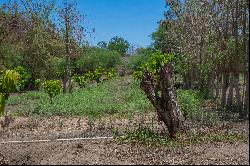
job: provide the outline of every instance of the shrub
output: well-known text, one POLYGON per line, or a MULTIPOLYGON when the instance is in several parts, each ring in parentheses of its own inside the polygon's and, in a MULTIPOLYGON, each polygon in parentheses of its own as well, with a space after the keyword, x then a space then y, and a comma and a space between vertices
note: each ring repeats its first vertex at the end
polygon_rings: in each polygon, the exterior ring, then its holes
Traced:
POLYGON ((109 68, 111 69, 107 69, 106 73, 104 74, 106 74, 106 78, 109 79, 110 79, 118 75, 117 71, 113 68, 109 68))
POLYGON ((177 90, 177 98, 181 109, 184 114, 184 116, 193 120, 200 122, 205 125, 213 125, 217 123, 219 119, 219 117, 217 113, 213 112, 208 112, 206 111, 202 108, 203 96, 200 95, 200 91, 186 90, 177 90))
POLYGON ((110 51, 105 49, 97 48, 91 48, 81 55, 80 59, 76 62, 76 65, 80 72, 80 73, 84 73, 88 71, 93 71, 98 68, 100 67, 105 68, 114 68, 116 65, 121 64, 121 55, 115 51, 110 51))
POLYGON ((90 71, 86 72, 83 76, 74 75, 72 78, 73 81, 78 83, 81 88, 85 87, 88 82, 88 81, 92 81, 94 80, 98 83, 103 82, 101 81, 107 80, 113 78, 118 75, 117 71, 113 68, 105 69, 101 67, 100 67, 96 69, 92 72, 90 71))
POLYGON ((95 69, 93 73, 94 77, 93 78, 97 83, 101 82, 101 78, 105 73, 104 74, 105 71, 106 70, 101 67, 100 67, 96 69, 95 69))
POLYGON ((34 84, 36 88, 36 89, 40 89, 41 85, 42 84, 40 79, 36 79, 34 82, 34 84))
POLYGON ((19 72, 18 74, 15 70, 8 70, 6 71, 1 73, 0 78, 0 115, 3 115, 4 113, 5 104, 5 100, 8 100, 9 96, 10 93, 17 90, 17 84, 20 78, 19 72))
POLYGON ((24 67, 20 66, 17 67, 13 69, 20 74, 20 78, 17 83, 19 91, 20 90, 26 90, 24 89, 28 86, 31 76, 31 74, 27 72, 27 71, 24 67))
POLYGON ((148 62, 151 56, 154 52, 151 48, 146 48, 148 49, 140 49, 137 54, 129 57, 129 62, 128 67, 133 70, 135 71, 140 69, 140 68, 144 63, 148 62))
POLYGON ((178 101, 180 105, 180 107, 185 117, 189 117, 193 115, 198 111, 201 109, 201 99, 197 93, 191 90, 177 90, 177 95, 178 101))
POLYGON ((62 86, 60 81, 58 80, 48 80, 50 81, 46 81, 43 86, 44 86, 45 92, 49 95, 51 103, 52 103, 52 98, 60 94, 62 90, 62 86))
POLYGON ((73 81, 78 83, 81 88, 84 88, 86 85, 87 81, 86 81, 84 76, 81 76, 76 75, 72 76, 72 79, 73 81))

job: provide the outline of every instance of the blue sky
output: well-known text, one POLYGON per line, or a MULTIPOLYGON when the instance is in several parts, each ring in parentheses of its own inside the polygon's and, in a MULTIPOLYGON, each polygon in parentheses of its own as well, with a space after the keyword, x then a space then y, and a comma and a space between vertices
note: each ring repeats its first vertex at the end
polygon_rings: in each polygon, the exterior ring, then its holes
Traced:
POLYGON ((94 44, 101 40, 108 41, 114 36, 120 36, 124 38, 133 44, 143 46, 145 47, 151 43, 150 35, 158 27, 157 22, 163 18, 163 14, 165 9, 165 0, 78 0, 79 9, 83 10, 87 17, 88 24, 96 30, 94 34, 93 34, 95 38, 90 40, 91 43, 94 44))
MULTIPOLYGON (((98 42, 103 40, 108 41, 115 36, 119 36, 124 38, 132 44, 145 47, 151 44, 151 40, 150 36, 152 32, 154 32, 158 25, 157 22, 163 18, 163 14, 165 10, 165 0, 76 0, 81 13, 86 15, 87 22, 86 20, 87 27, 91 28, 95 28, 95 32, 88 39, 91 45, 95 45, 98 42)), ((0 0, 0 5, 4 0, 0 0)))

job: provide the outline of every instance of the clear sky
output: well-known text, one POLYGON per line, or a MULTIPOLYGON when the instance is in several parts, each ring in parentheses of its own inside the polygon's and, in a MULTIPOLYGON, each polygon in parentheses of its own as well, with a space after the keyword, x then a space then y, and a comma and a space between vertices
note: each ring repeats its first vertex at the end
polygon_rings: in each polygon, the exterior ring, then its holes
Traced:
MULTIPOLYGON (((86 15, 87 23, 88 28, 95 28, 95 32, 88 39, 88 40, 92 46, 103 40, 108 41, 115 36, 119 36, 124 38, 132 44, 141 46, 145 47, 151 44, 151 40, 150 36, 152 32, 154 32, 158 25, 157 22, 163 18, 163 14, 165 9, 165 0, 76 0, 78 7, 82 13, 86 15)), ((7 0, 0 0, 0 5, 3 1, 7 0)))
POLYGON ((151 43, 151 39, 150 36, 152 32, 154 32, 158 25, 157 22, 163 18, 163 14, 165 9, 165 0, 77 0, 79 7, 86 15, 88 23, 90 26, 95 28, 94 38, 90 38, 90 43, 95 44, 99 41, 106 41, 110 40, 113 36, 120 36, 124 38, 133 44, 143 46, 145 47, 151 43))

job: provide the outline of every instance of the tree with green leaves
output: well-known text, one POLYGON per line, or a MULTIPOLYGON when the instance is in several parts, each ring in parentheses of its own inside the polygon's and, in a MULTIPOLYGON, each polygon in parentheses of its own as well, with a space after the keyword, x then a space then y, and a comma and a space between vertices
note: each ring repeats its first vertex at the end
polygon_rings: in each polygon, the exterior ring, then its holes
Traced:
POLYGON ((125 56, 126 53, 130 45, 129 42, 121 37, 116 36, 112 38, 109 42, 107 46, 108 49, 114 51, 116 51, 123 56, 125 56))

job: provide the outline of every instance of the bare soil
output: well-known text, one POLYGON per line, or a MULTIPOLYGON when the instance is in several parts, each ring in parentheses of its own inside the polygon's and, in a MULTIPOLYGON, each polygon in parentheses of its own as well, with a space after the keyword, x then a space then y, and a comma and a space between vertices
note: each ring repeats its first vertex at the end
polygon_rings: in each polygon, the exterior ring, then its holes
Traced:
MULTIPOLYGON (((0 144, 0 164, 4 163, 21 165, 22 164, 99 164, 171 164, 227 164, 225 165, 245 164, 249 165, 249 143, 241 142, 219 142, 196 144, 176 148, 172 147, 151 147, 139 144, 119 144, 112 139, 102 139, 100 140, 59 141, 32 143, 12 143, 0 144)), ((20 117, 15 117, 8 128, 0 128, 0 141, 11 141, 45 139, 53 140, 59 138, 91 137, 102 136, 112 136, 111 127, 117 127, 122 130, 140 124, 148 125, 149 124, 155 124, 156 130, 162 131, 163 127, 154 120, 155 115, 153 113, 145 115, 139 114, 130 119, 125 119, 105 118, 92 122, 86 118, 74 118, 58 117, 42 118, 20 117)), ((224 132, 228 131, 238 133, 249 133, 249 121, 225 121, 219 125, 211 127, 203 126, 199 124, 193 123, 188 124, 189 128, 188 131, 195 130, 206 132, 213 132, 217 131, 224 132)))

